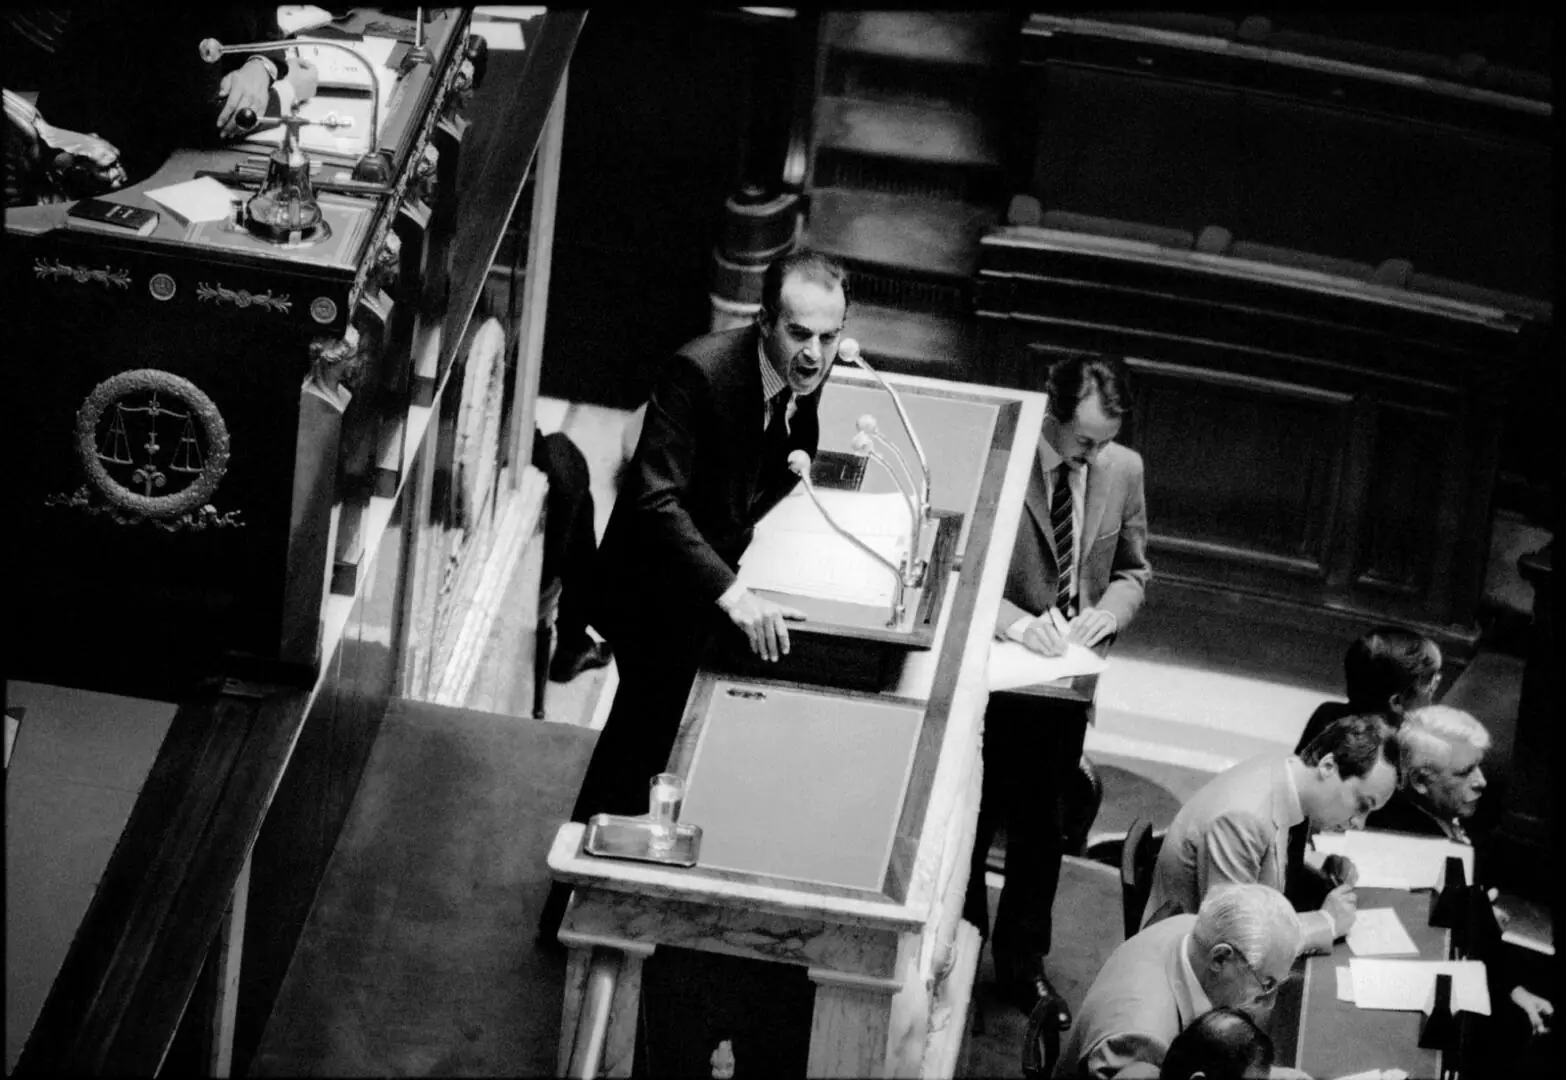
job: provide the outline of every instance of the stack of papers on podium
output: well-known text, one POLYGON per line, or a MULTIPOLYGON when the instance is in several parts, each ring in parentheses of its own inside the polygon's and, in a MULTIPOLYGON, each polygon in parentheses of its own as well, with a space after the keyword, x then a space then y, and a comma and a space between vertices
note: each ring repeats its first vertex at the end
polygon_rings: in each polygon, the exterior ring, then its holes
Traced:
POLYGON ((1376 959, 1355 957, 1349 960, 1354 1000, 1358 1008, 1400 1011, 1431 1011, 1434 1001, 1435 979, 1438 974, 1451 974, 1453 982, 1451 1012, 1467 1011, 1486 1016, 1490 1015, 1490 1003, 1485 964, 1480 961, 1436 961, 1376 959))
POLYGON ((1447 856, 1455 856, 1462 860, 1467 882, 1473 882, 1473 847, 1446 840, 1371 830, 1352 830, 1344 833, 1322 833, 1313 838, 1316 855, 1339 854, 1350 858, 1358 871, 1358 887, 1409 889, 1437 888, 1441 885, 1447 856))
MULTIPOLYGON (((740 560, 738 578, 745 587, 877 607, 890 605, 894 591, 893 572, 833 529, 801 487, 784 499, 758 524, 751 544, 740 560)), ((909 515, 907 502, 902 495, 823 490, 816 494, 837 523, 895 565, 900 564, 908 545, 909 515)))

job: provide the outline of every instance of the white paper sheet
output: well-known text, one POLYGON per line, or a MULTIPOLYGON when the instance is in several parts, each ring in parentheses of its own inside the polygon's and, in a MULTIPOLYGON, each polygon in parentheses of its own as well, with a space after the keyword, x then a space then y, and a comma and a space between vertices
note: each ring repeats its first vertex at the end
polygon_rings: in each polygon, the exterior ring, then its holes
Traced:
POLYGON ((1491 1013, 1485 965, 1479 961, 1440 961, 1400 960, 1356 957, 1350 960, 1354 1000, 1360 1009, 1429 1012, 1433 1006, 1435 979, 1438 974, 1451 974, 1453 978, 1452 1012, 1467 1011, 1487 1016, 1491 1013))
POLYGON ((277 24, 283 34, 289 36, 327 24, 334 20, 330 12, 317 6, 305 5, 286 5, 277 7, 277 24))
POLYGON ((206 177, 178 183, 145 192, 147 196, 167 208, 188 223, 222 221, 231 217, 233 195, 227 187, 214 178, 206 177))
POLYGON ((1450 855, 1462 859, 1467 881, 1473 881, 1473 848, 1441 838, 1426 838, 1373 830, 1353 830, 1340 834, 1318 834, 1312 839, 1317 854, 1340 854, 1352 859, 1358 872, 1358 887, 1415 889, 1440 887, 1446 859, 1450 855))
POLYGON ((1339 1077, 1335 1080, 1408 1080, 1408 1073, 1404 1070, 1399 1068, 1377 1069, 1374 1068, 1339 1077))
POLYGON ((991 645, 988 667, 988 685, 991 692, 1038 684, 1081 675, 1102 673, 1108 663, 1090 649, 1074 643, 1069 645, 1065 654, 1058 657, 1045 657, 1016 642, 995 640, 991 645))
POLYGON ((1359 956, 1381 956, 1418 955, 1418 947, 1406 930, 1393 908, 1370 908, 1358 910, 1346 940, 1352 952, 1359 956))
POLYGON ((1352 975, 1350 968, 1345 965, 1334 968, 1336 983, 1336 995, 1338 1000, 1354 1005, 1354 999, 1352 975))
MULTIPOLYGON (((800 532, 758 531, 740 561, 738 579, 748 589, 762 589, 871 606, 890 606, 895 587, 892 571, 840 536, 800 532)), ((895 563, 901 559, 905 543, 872 536, 863 538, 867 544, 895 563)))
MULTIPOLYGON (((802 488, 797 488, 759 522, 751 544, 741 558, 738 578, 747 588, 762 589, 878 607, 889 606, 895 589, 892 571, 834 530, 802 488)), ((893 563, 900 564, 907 549, 910 519, 906 500, 898 493, 880 494, 827 490, 816 494, 834 521, 893 563)))

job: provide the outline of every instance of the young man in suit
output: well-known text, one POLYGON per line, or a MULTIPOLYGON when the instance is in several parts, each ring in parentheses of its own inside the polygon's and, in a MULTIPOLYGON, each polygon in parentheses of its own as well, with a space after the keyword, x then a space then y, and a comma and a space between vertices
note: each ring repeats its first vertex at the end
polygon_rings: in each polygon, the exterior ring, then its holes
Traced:
MULTIPOLYGON (((1365 827, 1424 836, 1441 836, 1458 843, 1471 844, 1463 823, 1473 818, 1487 784, 1482 763, 1491 741, 1488 730, 1471 714, 1449 706, 1432 705, 1409 712, 1396 733, 1402 762, 1402 784, 1385 806, 1370 816, 1365 827)), ((1510 999, 1528 1020, 1525 1038, 1549 1034, 1554 1009, 1551 1001, 1521 986, 1499 962, 1491 971, 1491 985, 1499 991, 1491 997, 1510 999)), ((1512 1024, 1516 1017, 1508 1016, 1504 1022, 1512 1024)))
MULTIPOLYGON (((787 465, 791 451, 817 451, 819 395, 836 356, 847 308, 847 276, 840 263, 805 249, 779 258, 765 271, 760 311, 754 325, 706 335, 687 344, 665 365, 652 391, 636 450, 627 469, 599 550, 591 624, 611 643, 619 668, 619 686, 579 793, 571 819, 584 822, 595 813, 638 814, 646 811, 649 778, 664 770, 702 653, 713 633, 742 633, 755 655, 771 662, 790 650, 786 621, 801 615, 742 587, 735 578, 739 559, 750 542, 754 526, 798 481, 787 465)), ((551 937, 564 906, 564 890, 556 886, 540 930, 551 937)))
MULTIPOLYGON (((1057 362, 1047 377, 1047 408, 995 632, 1045 655, 1060 655, 1071 642, 1091 647, 1127 627, 1139 607, 1152 572, 1146 556, 1147 529, 1141 456, 1113 442, 1132 403, 1129 372, 1122 358, 1096 354, 1074 354, 1057 362)), ((1021 1008, 1030 1011, 1042 1001, 1053 1002, 1059 1027, 1069 1026, 1069 1012, 1043 970, 1052 935, 1051 915, 1063 851, 1064 794, 1081 758, 1089 709, 1056 709, 1036 698, 998 694, 992 697, 986 713, 983 752, 984 790, 963 916, 986 934, 989 924, 984 876, 988 851, 998 826, 1004 824, 1007 836, 1005 880, 991 943, 997 978, 1021 1008)))
POLYGON ((1136 934, 1113 951, 1091 986, 1063 1046, 1054 1074, 1057 1079, 1148 1076, 1147 1066, 1158 1067, 1182 1031, 1214 1007, 1239 1008, 1265 1026, 1281 984, 1287 977, 1301 945, 1301 928, 1293 908, 1282 894, 1265 885, 1222 885, 1206 895, 1198 912, 1174 916, 1136 934))
MULTIPOLYGON (((1184 804, 1171 823, 1159 853, 1142 925, 1148 927, 1168 916, 1196 911, 1210 887, 1223 883, 1258 882, 1282 891, 1300 886, 1298 879, 1309 872, 1301 861, 1308 832, 1363 827, 1367 816, 1385 804, 1398 784, 1398 751, 1392 730, 1376 716, 1358 716, 1335 721, 1299 756, 1263 756, 1241 763, 1213 778, 1184 804)), ((1354 869, 1347 860, 1339 860, 1332 873, 1337 880, 1319 907, 1301 916, 1307 950, 1330 953, 1333 941, 1349 932, 1355 918, 1354 869)))

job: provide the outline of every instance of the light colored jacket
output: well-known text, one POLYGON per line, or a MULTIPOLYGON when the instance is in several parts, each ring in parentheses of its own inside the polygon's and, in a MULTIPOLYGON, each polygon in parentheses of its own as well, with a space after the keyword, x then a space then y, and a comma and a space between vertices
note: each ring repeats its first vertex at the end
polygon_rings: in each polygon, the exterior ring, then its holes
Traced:
POLYGON ((1198 1004, 1194 1001, 1181 971, 1180 948, 1197 921, 1195 915, 1177 915, 1162 921, 1127 940, 1112 953, 1091 986, 1067 1036, 1054 1073, 1055 1079, 1116 1077, 1140 1063, 1160 1066, 1171 1042, 1198 1014, 1198 1004))
MULTIPOLYGON (((1153 572, 1146 556, 1147 528, 1142 459, 1137 452, 1113 442, 1105 447, 1088 471, 1084 500, 1080 565, 1078 569, 1078 596, 1080 607, 1099 607, 1115 616, 1118 631, 1125 631, 1140 606, 1153 572)), ((1056 602, 1058 572, 1050 539, 1050 514, 1042 468, 1036 456, 1025 497, 1026 512, 1021 517, 997 623, 1001 633, 1024 615, 1036 617, 1056 602)))
MULTIPOLYGON (((1288 758, 1268 755, 1243 762, 1213 778, 1181 807, 1167 831, 1155 868, 1151 890, 1142 921, 1144 928, 1172 914, 1196 913, 1209 888, 1222 883, 1259 883, 1284 892, 1289 829, 1305 820, 1296 796, 1291 792, 1286 771, 1288 758)), ((1304 939, 1302 951, 1331 952, 1334 927, 1326 914, 1319 911, 1299 914, 1304 939)))

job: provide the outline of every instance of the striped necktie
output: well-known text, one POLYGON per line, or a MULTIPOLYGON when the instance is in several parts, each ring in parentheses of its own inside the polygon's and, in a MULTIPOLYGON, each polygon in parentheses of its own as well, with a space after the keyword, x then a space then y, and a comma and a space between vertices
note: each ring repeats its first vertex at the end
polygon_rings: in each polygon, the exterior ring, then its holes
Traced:
POLYGON ((1062 614, 1068 617, 1073 614, 1070 607, 1072 598, 1071 577, 1074 557, 1073 504, 1068 467, 1063 463, 1055 471, 1050 508, 1051 531, 1058 573, 1056 605, 1062 614))

